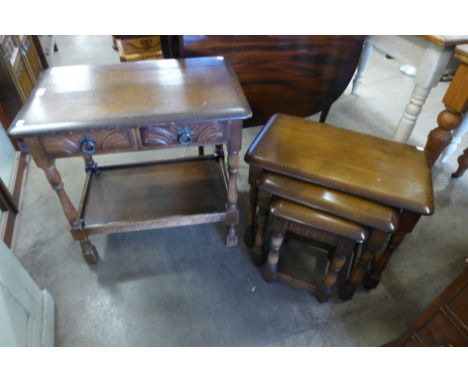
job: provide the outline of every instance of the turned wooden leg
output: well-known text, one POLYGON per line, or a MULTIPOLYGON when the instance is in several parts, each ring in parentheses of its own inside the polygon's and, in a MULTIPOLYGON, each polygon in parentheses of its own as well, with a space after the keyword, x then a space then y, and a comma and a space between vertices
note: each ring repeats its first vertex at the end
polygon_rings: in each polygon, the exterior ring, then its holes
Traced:
POLYGON ((406 107, 403 115, 400 120, 396 130, 394 134, 393 139, 396 141, 405 143, 409 138, 414 128, 417 119, 419 115, 431 89, 431 87, 423 87, 418 84, 415 84, 411 97, 406 107))
POLYGON ((88 264, 95 264, 99 261, 99 256, 96 247, 91 243, 89 239, 85 239, 80 241, 80 244, 82 251, 83 256, 85 260, 88 264))
POLYGON ((227 160, 228 164, 228 173, 229 177, 228 186, 228 199, 226 217, 227 228, 226 239, 226 243, 227 247, 235 247, 238 243, 237 227, 239 222, 238 198, 237 179, 239 164, 239 154, 242 142, 242 121, 229 121, 228 132, 228 142, 227 146, 228 156, 227 160))
POLYGON ((254 247, 252 251, 252 260, 255 265, 261 265, 264 260, 264 250, 266 227, 269 215, 269 211, 271 203, 271 194, 266 193, 258 190, 257 201, 258 207, 258 211, 256 219, 254 247))
POLYGON ((237 182, 237 177, 239 165, 239 151, 228 151, 228 162, 229 184, 228 194, 227 213, 227 229, 226 242, 228 247, 232 247, 238 245, 237 227, 239 220, 239 212, 237 203, 238 199, 237 182))
POLYGON ((98 253, 89 241, 88 237, 82 230, 83 223, 79 217, 78 212, 73 205, 65 191, 61 177, 55 165, 55 161, 47 155, 37 137, 24 138, 30 151, 31 155, 38 167, 42 169, 55 192, 58 197, 65 215, 71 227, 71 232, 75 240, 80 241, 85 261, 89 263, 94 263, 98 262, 98 253), (94 251, 89 250, 92 247, 94 251))
POLYGON ((364 276, 370 265, 376 256, 378 251, 382 249, 385 242, 388 237, 387 233, 377 230, 373 230, 356 267, 352 271, 348 280, 340 289, 339 293, 341 300, 348 300, 352 298, 356 290, 357 285, 362 284, 364 276))
POLYGON ((358 65, 356 75, 353 81, 352 90, 352 94, 357 94, 361 85, 364 73, 369 61, 373 48, 372 44, 368 41, 364 41, 363 47, 358 65))
POLYGON ((411 97, 400 120, 393 137, 394 140, 405 143, 409 138, 414 128, 417 119, 432 87, 436 86, 452 55, 452 48, 441 46, 434 44, 427 44, 425 52, 418 67, 415 83, 411 97))
POLYGON ((255 229, 256 223, 256 216, 258 192, 256 187, 258 178, 260 174, 260 170, 256 168, 251 166, 249 170, 249 183, 250 187, 249 196, 249 206, 247 220, 247 226, 244 235, 244 240, 246 247, 251 248, 254 244, 254 240, 256 233, 255 229))
POLYGON ((264 272, 262 272, 264 280, 268 282, 272 282, 276 278, 277 270, 278 270, 279 254, 281 246, 284 240, 284 236, 285 232, 283 231, 275 231, 271 233, 270 245, 270 249, 268 255, 267 262, 265 266, 264 272))
MULTIPOLYGON (((49 162, 50 167, 43 167, 42 169, 46 175, 47 178, 52 187, 56 192, 62 206, 62 208, 73 230, 77 230, 79 231, 82 226, 82 222, 79 218, 78 212, 73 205, 70 200, 64 189, 64 186, 60 175, 57 169, 56 169, 54 161, 49 162)), ((86 235, 83 232, 79 238, 84 259, 87 263, 94 264, 98 262, 98 254, 96 248, 91 243, 86 235)))
POLYGON ((257 197, 258 193, 256 187, 250 187, 249 194, 249 205, 247 221, 247 226, 245 230, 244 237, 244 241, 245 245, 249 248, 253 247, 254 243, 255 231, 255 217, 257 206, 257 197))
POLYGON ((400 227, 398 231, 392 235, 383 254, 374 262, 369 272, 365 275, 363 284, 366 289, 372 289, 377 287, 380 282, 383 273, 386 268, 393 253, 401 243, 406 235, 411 232, 419 220, 421 215, 404 211, 401 216, 400 221, 400 227))
POLYGON ((425 148, 427 154, 431 165, 435 163, 442 152, 450 143, 452 136, 452 131, 458 127, 462 120, 461 114, 452 109, 447 108, 438 115, 438 127, 434 129, 429 133, 427 142, 425 148))
POLYGON ((450 176, 453 178, 458 178, 462 176, 465 172, 468 167, 468 148, 463 151, 463 154, 459 156, 457 160, 459 165, 457 170, 450 176))
POLYGON ((328 300, 331 294, 333 288, 336 283, 338 275, 340 271, 346 262, 346 258, 350 255, 355 245, 353 241, 346 239, 339 239, 337 246, 334 250, 329 269, 324 279, 323 285, 321 289, 314 294, 319 302, 324 302, 328 300))

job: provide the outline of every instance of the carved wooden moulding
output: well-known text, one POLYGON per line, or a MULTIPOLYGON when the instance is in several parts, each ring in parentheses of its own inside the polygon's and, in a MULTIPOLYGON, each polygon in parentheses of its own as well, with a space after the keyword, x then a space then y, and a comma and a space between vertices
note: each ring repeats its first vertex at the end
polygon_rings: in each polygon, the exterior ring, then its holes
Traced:
POLYGON ((41 138, 41 142, 48 155, 55 157, 64 157, 73 155, 86 154, 103 153, 117 151, 124 149, 129 149, 136 148, 136 144, 131 130, 118 130, 114 129, 110 130, 95 130, 83 132, 72 132, 48 135, 41 138))
POLYGON ((147 147, 181 145, 204 144, 219 144, 227 142, 227 122, 202 122, 204 123, 181 124, 172 123, 166 124, 152 125, 140 128, 142 146, 147 147))
POLYGON ((53 134, 41 137, 41 142, 47 154, 53 157, 64 157, 83 154, 98 154, 115 152, 123 149, 130 150, 138 150, 160 147, 200 145, 213 144, 222 144, 227 142, 227 122, 220 122, 215 121, 202 123, 180 124, 173 123, 145 126, 128 130, 114 129, 90 130, 83 132, 74 132, 53 134))

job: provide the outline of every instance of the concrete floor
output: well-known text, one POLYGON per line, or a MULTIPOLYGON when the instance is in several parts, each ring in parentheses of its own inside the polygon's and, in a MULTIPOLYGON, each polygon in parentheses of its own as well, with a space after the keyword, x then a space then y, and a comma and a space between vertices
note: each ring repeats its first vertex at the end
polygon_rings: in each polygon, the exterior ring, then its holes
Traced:
MULTIPOLYGON (((60 346, 296 346, 378 346, 397 336, 445 287, 463 267, 468 240, 465 218, 468 205, 468 176, 456 181, 450 180, 460 148, 448 163, 433 168, 437 212, 431 217, 424 217, 395 254, 380 286, 371 292, 359 289, 352 301, 344 303, 335 296, 327 304, 320 304, 309 294, 279 283, 265 284, 250 261, 248 250, 241 244, 238 248, 226 249, 222 241, 223 226, 215 224, 93 237, 102 259, 98 266, 88 266, 82 261, 79 245, 72 240, 65 217, 43 174, 31 162, 15 234, 14 252, 40 286, 49 290, 56 300, 56 344, 60 346)), ((359 96, 351 96, 349 87, 332 108, 327 123, 390 138, 412 90, 413 81, 398 72, 398 63, 374 51, 359 96)), ((58 52, 50 59, 53 65, 118 62, 117 54, 112 50, 110 36, 65 36, 57 38, 58 52)), ((441 83, 432 92, 421 114, 410 143, 424 146, 428 131, 436 126, 436 117, 443 107, 441 100, 449 84, 441 83)), ((78 203, 84 178, 83 164, 79 158, 57 161, 72 202, 78 203)), ((185 154, 179 150, 98 157, 99 164, 185 154)), ((247 204, 247 165, 242 161, 239 178, 241 221, 240 233, 244 228, 247 204)), ((258 128, 244 130, 244 150, 257 134, 258 128)), ((468 146, 466 137, 461 147, 468 146)))

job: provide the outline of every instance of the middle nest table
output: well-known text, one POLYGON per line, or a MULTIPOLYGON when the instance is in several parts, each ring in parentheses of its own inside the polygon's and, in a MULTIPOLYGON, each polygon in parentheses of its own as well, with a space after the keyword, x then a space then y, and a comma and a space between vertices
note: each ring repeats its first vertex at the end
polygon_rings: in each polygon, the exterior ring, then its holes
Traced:
POLYGON ((37 166, 42 169, 58 197, 70 225, 73 238, 80 242, 84 258, 89 264, 98 262, 98 253, 89 239, 89 235, 205 223, 226 220, 227 227, 226 240, 227 246, 237 246, 237 227, 239 220, 237 201, 237 176, 242 137, 242 120, 251 117, 251 111, 233 69, 221 56, 180 60, 162 60, 98 66, 76 66, 54 67, 44 72, 34 91, 11 125, 10 135, 24 139, 37 166), (168 161, 99 167, 92 155, 154 149, 185 147, 199 146, 199 156, 168 161), (81 155, 84 159, 87 176, 79 208, 74 206, 65 192, 60 175, 55 166, 55 159, 81 155), (215 145, 214 155, 204 155, 204 145, 215 145), (227 145, 227 167, 224 158, 223 143, 227 145))

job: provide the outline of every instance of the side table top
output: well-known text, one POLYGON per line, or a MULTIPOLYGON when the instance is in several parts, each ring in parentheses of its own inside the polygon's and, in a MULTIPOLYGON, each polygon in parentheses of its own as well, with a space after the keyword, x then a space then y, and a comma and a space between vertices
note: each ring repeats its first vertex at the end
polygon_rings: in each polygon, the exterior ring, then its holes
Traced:
POLYGON ((278 114, 271 118, 252 143, 245 158, 249 164, 275 172, 334 189, 363 197, 384 204, 422 214, 432 214, 434 207, 431 172, 425 152, 412 146, 303 119, 286 115, 278 114))
POLYGON ((468 43, 468 35, 425 35, 424 38, 439 46, 455 46, 455 45, 468 43))
POLYGON ((144 123, 193 122, 220 119, 248 119, 251 115, 250 108, 235 74, 229 63, 222 57, 204 57, 178 60, 170 59, 91 66, 87 65, 54 67, 44 72, 30 97, 13 122, 9 132, 13 136, 35 135, 91 128, 106 128, 132 126, 144 123))
POLYGON ((464 64, 468 64, 468 44, 465 44, 461 45, 457 45, 455 49, 455 55, 454 53, 455 58, 464 63, 464 64))

